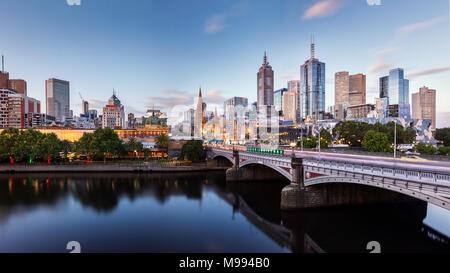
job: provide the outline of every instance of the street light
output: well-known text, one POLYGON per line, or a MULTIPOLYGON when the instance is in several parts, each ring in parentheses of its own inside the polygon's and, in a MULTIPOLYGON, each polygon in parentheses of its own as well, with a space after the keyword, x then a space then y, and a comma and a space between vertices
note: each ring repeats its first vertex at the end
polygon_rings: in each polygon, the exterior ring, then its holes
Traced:
POLYGON ((394 127, 394 159, 396 159, 397 142, 397 128, 396 130, 397 126, 396 127, 397 123, 397 120, 395 120, 394 127))

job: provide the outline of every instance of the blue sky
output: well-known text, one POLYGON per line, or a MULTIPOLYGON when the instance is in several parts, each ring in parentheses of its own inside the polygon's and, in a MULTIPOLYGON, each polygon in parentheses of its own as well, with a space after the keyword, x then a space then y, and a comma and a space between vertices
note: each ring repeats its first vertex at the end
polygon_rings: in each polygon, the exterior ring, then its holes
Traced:
POLYGON ((367 73, 368 103, 373 103, 378 93, 378 77, 387 74, 390 68, 403 67, 411 81, 410 93, 417 92, 422 85, 437 89, 438 127, 450 126, 450 47, 449 0, 371 0, 382 5, 368 5, 367 0, 117 0, 81 0, 80 6, 69 6, 66 0, 0 0, 2 15, 2 26, 0 34, 0 53, 6 56, 6 69, 12 78, 27 79, 29 95, 45 102, 45 80, 53 77, 71 81, 71 106, 76 114, 82 109, 78 93, 91 102, 91 106, 100 110, 115 89, 127 112, 142 113, 150 107, 169 108, 174 105, 193 104, 200 84, 206 95, 206 100, 211 106, 233 96, 246 96, 251 101, 256 101, 256 74, 266 50, 274 70, 276 88, 286 87, 288 80, 299 78, 299 67, 309 57, 310 35, 315 34, 317 58, 326 63, 326 106, 334 105, 334 72, 367 73))

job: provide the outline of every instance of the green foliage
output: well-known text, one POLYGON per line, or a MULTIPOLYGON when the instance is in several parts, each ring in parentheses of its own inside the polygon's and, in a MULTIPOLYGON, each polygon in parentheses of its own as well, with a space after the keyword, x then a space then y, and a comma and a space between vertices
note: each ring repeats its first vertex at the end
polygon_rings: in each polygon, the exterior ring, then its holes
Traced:
POLYGON ((442 155, 448 155, 446 156, 450 155, 450 147, 441 146, 439 149, 439 154, 442 155))
POLYGON ((415 142, 417 134, 415 130, 411 126, 405 129, 402 125, 391 122, 385 125, 380 123, 370 124, 364 122, 348 121, 340 122, 334 127, 333 132, 333 136, 338 139, 342 141, 344 144, 348 144, 353 147, 361 147, 364 138, 367 132, 370 130, 377 132, 386 134, 390 143, 394 143, 394 138, 395 126, 397 131, 397 144, 412 144, 415 142))
POLYGON ((93 132, 95 133, 89 134, 85 133, 81 139, 75 144, 77 153, 82 154, 86 154, 95 159, 99 159, 103 160, 109 156, 118 156, 124 153, 125 148, 122 144, 122 142, 117 134, 113 129, 109 128, 99 128, 93 132))
POLYGON ((188 140, 183 146, 181 152, 180 159, 183 160, 188 160, 193 162, 197 162, 202 161, 206 158, 205 154, 203 144, 201 140, 188 140))
POLYGON ((156 139, 156 146, 159 148, 167 148, 170 142, 170 138, 163 133, 164 134, 159 135, 156 139))
POLYGON ((437 129, 435 133, 435 139, 442 142, 445 147, 450 147, 450 128, 443 128, 441 129, 437 129))
POLYGON ((33 130, 32 129, 20 131, 14 128, 6 128, 0 135, 0 161, 8 161, 11 156, 15 162, 29 162, 30 158, 31 158, 33 162, 45 162, 49 157, 53 162, 61 159, 59 153, 64 150, 63 142, 60 141, 55 134, 44 134, 39 131, 33 130))
POLYGON ((327 144, 327 148, 329 143, 330 145, 333 141, 333 138, 331 133, 327 130, 323 128, 322 128, 320 132, 320 135, 321 139, 326 141, 327 144))
MULTIPOLYGON (((312 137, 310 138, 303 138, 303 148, 311 149, 312 148, 316 148, 318 145, 317 139, 316 137, 312 137)), ((301 147, 301 142, 298 142, 297 145, 299 147, 301 147)))
POLYGON ((370 152, 381 152, 388 153, 393 152, 393 150, 388 139, 388 137, 385 133, 381 132, 377 132, 373 130, 369 130, 365 135, 363 140, 362 145, 364 149, 370 152))
POLYGON ((134 138, 130 138, 128 142, 124 144, 124 149, 128 154, 128 152, 132 152, 132 153, 136 152, 140 153, 143 152, 144 148, 142 143, 138 141, 134 138))
POLYGON ((417 151, 421 154, 433 155, 436 154, 437 150, 436 149, 432 144, 428 145, 424 143, 418 143, 416 146, 416 151, 417 151))

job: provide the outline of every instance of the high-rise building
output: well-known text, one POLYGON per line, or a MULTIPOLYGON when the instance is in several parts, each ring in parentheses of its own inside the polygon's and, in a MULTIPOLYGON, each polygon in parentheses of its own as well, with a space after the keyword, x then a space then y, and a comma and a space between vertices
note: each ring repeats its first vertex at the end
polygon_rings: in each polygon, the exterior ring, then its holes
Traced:
POLYGON ((233 97, 233 98, 226 100, 224 104, 224 119, 226 134, 227 134, 226 138, 230 140, 241 140, 245 139, 246 129, 245 121, 248 110, 248 99, 243 97, 233 97))
POLYGON ((351 75, 349 78, 349 102, 350 106, 362 105, 366 104, 366 75, 359 73, 361 74, 351 75))
POLYGON ((345 117, 345 110, 349 105, 349 91, 350 89, 349 72, 339 72, 335 73, 335 110, 334 108, 335 113, 334 114, 336 119, 344 119, 345 117))
POLYGON ((267 56, 265 51, 264 55, 264 59, 263 64, 260 68, 257 74, 257 81, 258 91, 257 93, 258 107, 265 106, 272 106, 274 103, 274 72, 271 66, 267 60, 267 56))
POLYGON ((199 93, 196 111, 195 114, 194 132, 194 136, 198 138, 202 138, 203 136, 203 127, 204 123, 203 123, 205 115, 205 111, 204 106, 205 106, 203 102, 201 88, 199 89, 199 93))
POLYGON ((89 114, 89 102, 84 100, 82 102, 82 114, 86 116, 90 115, 89 114))
POLYGON ((26 96, 27 94, 27 83, 25 80, 19 79, 10 79, 8 82, 8 88, 9 88, 16 91, 17 93, 22 94, 26 96))
POLYGON ((288 92, 288 90, 287 88, 284 88, 274 91, 274 104, 275 110, 282 114, 283 108, 283 96, 285 92, 288 92))
POLYGON ((436 90, 430 89, 424 86, 425 87, 420 88, 419 92, 412 94, 412 119, 428 120, 432 121, 431 129, 434 130, 436 129, 436 90))
POLYGON ((287 91, 288 92, 284 92, 283 97, 283 105, 282 110, 284 118, 284 121, 296 121, 296 116, 297 118, 296 111, 296 93, 287 91))
POLYGON ((296 103, 295 107, 296 115, 296 120, 294 120, 298 123, 300 123, 302 119, 301 116, 302 116, 301 107, 302 102, 301 89, 301 82, 298 80, 294 80, 292 81, 288 81, 287 85, 288 87, 288 92, 294 92, 296 95, 296 103))
POLYGON ((410 118, 409 88, 409 80, 404 78, 404 70, 400 68, 390 70, 389 75, 384 77, 380 78, 380 98, 388 98, 389 104, 390 117, 410 118))
POLYGON ((30 98, 22 94, 17 93, 13 94, 8 94, 8 127, 19 128, 26 128, 26 120, 25 118, 26 114, 32 115, 35 114, 40 114, 41 109, 40 105, 40 101, 33 98, 30 98))
POLYGON ((114 91, 112 96, 109 100, 107 105, 103 108, 102 125, 103 128, 109 127, 110 128, 124 128, 125 116, 124 107, 116 96, 114 91))
POLYGON ((303 64, 300 69, 300 75, 302 99, 302 118, 309 118, 315 120, 321 120, 324 118, 325 110, 325 63, 319 62, 319 60, 315 58, 315 45, 312 41, 311 48, 311 55, 310 59, 303 64))
POLYGON ((66 120, 64 119, 70 118, 70 83, 67 81, 52 78, 46 81, 46 111, 47 115, 54 116, 56 120, 62 122, 66 120))
POLYGON ((9 89, 0 89, 0 128, 7 128, 9 125, 9 96, 13 94, 17 94, 17 92, 13 90, 9 89))
POLYGON ((347 72, 337 72, 335 75, 335 110, 334 115, 336 119, 346 119, 346 108, 353 106, 364 105, 366 102, 366 76, 362 74, 351 75, 347 72))

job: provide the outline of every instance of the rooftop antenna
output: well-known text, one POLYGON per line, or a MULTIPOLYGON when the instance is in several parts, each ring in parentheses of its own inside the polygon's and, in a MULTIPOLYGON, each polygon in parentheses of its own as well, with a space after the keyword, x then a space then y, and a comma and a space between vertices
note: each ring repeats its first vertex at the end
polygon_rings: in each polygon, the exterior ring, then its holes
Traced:
POLYGON ((265 50, 264 55, 264 64, 267 64, 267 55, 265 50))
POLYGON ((2 71, 0 72, 4 73, 4 57, 2 54, 2 71))
POLYGON ((311 35, 311 59, 314 59, 315 57, 315 46, 314 39, 314 35, 311 35))

